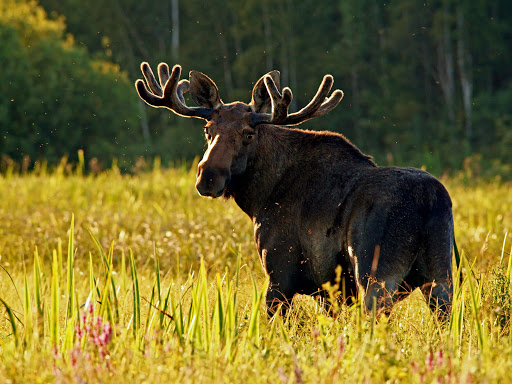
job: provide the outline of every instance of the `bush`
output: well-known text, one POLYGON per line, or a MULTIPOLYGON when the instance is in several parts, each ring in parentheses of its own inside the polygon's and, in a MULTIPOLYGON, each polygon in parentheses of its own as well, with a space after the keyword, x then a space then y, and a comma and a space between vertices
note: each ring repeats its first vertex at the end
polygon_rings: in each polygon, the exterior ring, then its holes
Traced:
POLYGON ((0 119, 0 153, 17 161, 29 157, 34 160, 43 158, 54 164, 65 155, 73 155, 82 148, 88 157, 96 157, 102 161, 125 157, 128 147, 140 144, 141 135, 137 133, 137 96, 125 73, 121 72, 118 66, 105 61, 92 58, 85 49, 76 45, 71 36, 65 36, 65 26, 62 19, 49 20, 43 9, 33 1, 0 0, 0 63, 4 80, 0 85, 0 119))

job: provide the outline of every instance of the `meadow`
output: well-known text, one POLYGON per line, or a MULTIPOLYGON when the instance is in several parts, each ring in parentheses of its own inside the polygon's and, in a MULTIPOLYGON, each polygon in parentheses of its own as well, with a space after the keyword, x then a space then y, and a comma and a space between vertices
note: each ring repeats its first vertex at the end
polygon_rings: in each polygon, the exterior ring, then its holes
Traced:
POLYGON ((336 285, 329 288, 334 314, 328 314, 315 298, 296 296, 286 317, 267 318, 264 306, 265 279, 253 241, 251 222, 233 201, 202 199, 194 189, 195 165, 163 169, 157 161, 147 170, 129 175, 121 174, 115 165, 109 171, 85 175, 82 166, 74 167, 64 163, 50 172, 43 166, 29 172, 6 172, 0 176, 0 383, 95 383, 99 382, 172 383, 429 383, 512 382, 511 282, 512 266, 512 214, 512 184, 496 179, 478 182, 465 173, 442 179, 453 199, 456 242, 461 259, 462 282, 455 278, 453 311, 449 324, 438 324, 418 292, 396 305, 389 317, 376 318, 375 313, 365 313, 359 303, 350 306, 338 305, 336 285))

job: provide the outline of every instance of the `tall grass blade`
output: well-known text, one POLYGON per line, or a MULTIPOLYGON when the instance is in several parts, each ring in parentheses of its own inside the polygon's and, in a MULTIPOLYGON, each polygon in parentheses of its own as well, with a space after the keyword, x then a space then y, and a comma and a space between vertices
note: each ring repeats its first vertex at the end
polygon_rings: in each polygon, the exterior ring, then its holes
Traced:
POLYGON ((136 339, 140 329, 140 318, 141 306, 139 288, 139 282, 138 280, 134 257, 132 250, 130 250, 130 260, 132 280, 133 302, 133 323, 132 325, 133 335, 136 339))
POLYGON ((357 307, 357 314, 356 312, 357 319, 357 323, 358 337, 361 338, 364 332, 364 318, 365 312, 364 297, 364 291, 362 287, 359 287, 359 293, 358 298, 356 303, 357 307))
POLYGON ((82 149, 79 149, 77 154, 78 156, 78 164, 76 170, 77 176, 82 177, 84 173, 85 169, 85 165, 84 152, 82 149))
POLYGON ((458 280, 459 285, 461 284, 463 279, 462 274, 461 257, 456 242, 454 234, 453 236, 453 247, 455 262, 457 273, 457 274, 454 280, 458 280))
POLYGON ((59 270, 57 250, 53 250, 52 272, 51 295, 51 301, 49 325, 50 331, 50 339, 55 348, 57 347, 59 338, 59 295, 60 297, 59 288, 59 270))
MULTIPOLYGON (((154 290, 156 290, 157 302, 156 307, 160 306, 161 300, 161 289, 160 268, 159 259, 157 251, 156 244, 154 244, 154 248, 155 268, 155 277, 154 290)), ((163 326, 164 314, 161 311, 159 315, 159 321, 160 327, 162 330, 163 326)), ((165 313, 165 308, 163 310, 165 313)))
POLYGON ((216 288, 216 300, 214 308, 213 318, 214 328, 214 336, 219 343, 223 343, 225 340, 225 313, 223 300, 222 293, 222 282, 218 273, 216 276, 217 285, 216 288))
POLYGON ((108 263, 107 257, 103 248, 103 247, 99 241, 96 237, 91 231, 89 228, 88 231, 99 252, 104 263, 105 267, 107 267, 108 263))
POLYGON ((253 297, 251 313, 248 331, 248 337, 254 345, 259 345, 259 319, 261 303, 267 289, 269 282, 269 277, 267 276, 261 291, 259 291, 255 280, 253 275, 251 273, 251 277, 253 285, 253 297))
POLYGON ((173 285, 172 281, 169 285, 167 292, 165 296, 164 304, 160 312, 160 319, 161 329, 164 330, 166 326, 165 323, 165 317, 169 317, 172 320, 174 320, 173 316, 168 314, 169 306, 170 301, 169 301, 171 293, 171 288, 173 285))
POLYGON ((156 308, 159 304, 158 301, 155 305, 154 299, 155 301, 156 281, 152 288, 151 296, 149 301, 143 297, 146 302, 148 302, 148 311, 146 317, 146 325, 144 333, 145 334, 147 335, 151 328, 152 322, 152 318, 153 310, 156 305, 156 308))
MULTIPOLYGON (((181 345, 183 345, 184 341, 184 321, 183 317, 182 304, 180 298, 177 304, 175 301, 174 295, 170 295, 171 315, 174 322, 174 331, 178 338, 181 345)), ((170 293, 172 284, 168 287, 168 294, 170 293)))
MULTIPOLYGON (((452 312, 450 318, 450 331, 454 338, 458 338, 458 333, 457 329, 460 329, 461 325, 458 318, 460 313, 459 314, 459 310, 464 307, 463 296, 463 286, 466 280, 462 280, 462 263, 458 265, 458 266, 454 274, 453 283, 453 291, 452 308, 452 312), (459 278, 456 277, 459 276, 459 278)), ((472 277, 468 275, 466 279, 467 279, 472 277)))
POLYGON ((504 240, 503 241, 501 254, 500 259, 500 265, 503 265, 504 254, 505 254, 506 241, 508 233, 507 231, 504 236, 504 240))
POLYGON ((465 305, 465 294, 463 291, 460 301, 460 307, 458 319, 458 332, 459 338, 458 342, 459 348, 459 357, 461 356, 462 352, 463 335, 464 325, 465 305))
POLYGON ((126 277, 126 259, 124 250, 123 249, 121 256, 121 281, 123 293, 125 293, 127 290, 126 277))
POLYGON ((374 336, 375 327, 376 321, 376 313, 377 303, 377 299, 375 296, 371 298, 373 299, 372 305, 372 309, 370 327, 370 340, 373 340, 374 336))
MULTIPOLYGON (((509 285, 512 289, 512 280, 511 282, 512 274, 512 244, 511 247, 509 254, 507 270, 506 274, 508 283, 509 283, 509 285)), ((512 292, 511 293, 512 295, 512 292)))
POLYGON ((59 270, 61 274, 62 275, 58 278, 61 280, 65 277, 63 275, 62 277, 64 263, 63 262, 63 257, 62 242, 61 238, 58 238, 57 243, 57 251, 59 270))
POLYGON ((35 248, 34 255, 33 275, 34 289, 34 297, 36 312, 36 333, 39 338, 43 338, 44 334, 44 306, 42 300, 42 295, 41 272, 39 257, 37 247, 35 248))
POLYGON ((90 295, 96 295, 96 298, 99 300, 101 296, 101 293, 98 286, 98 282, 96 280, 94 276, 94 266, 93 261, 92 254, 93 253, 89 252, 89 279, 90 291, 90 295))
POLYGON ((204 259, 201 259, 200 270, 200 290, 199 292, 201 296, 200 302, 202 303, 202 322, 203 320, 202 328, 204 336, 202 339, 205 350, 208 351, 210 346, 211 338, 211 332, 210 319, 208 315, 209 310, 208 303, 208 288, 207 275, 206 268, 204 263, 204 259))
POLYGON ((187 335, 187 339, 193 342, 195 340, 196 328, 197 328, 196 325, 198 322, 198 315, 194 313, 192 316, 190 321, 187 335))
MULTIPOLYGON (((477 292, 475 289, 473 281, 469 275, 468 277, 468 282, 470 291, 472 308, 474 316, 476 326, 477 334, 478 341, 481 348, 485 347, 484 346, 484 339, 483 334, 482 325, 480 321, 479 310, 479 304, 478 306, 479 301, 477 297, 477 292)), ((469 270, 471 268, 467 260, 464 256, 464 260, 466 264, 466 268, 469 270)))
POLYGON ((200 274, 197 282, 191 282, 192 302, 189 311, 187 331, 187 338, 195 344, 198 345, 202 345, 202 335, 200 327, 201 327, 200 319, 202 307, 202 300, 203 298, 201 285, 202 281, 200 274))
POLYGON ((107 259, 107 263, 106 267, 107 271, 107 277, 108 283, 104 283, 110 287, 112 299, 111 300, 110 294, 108 295, 109 301, 109 305, 108 309, 110 313, 110 321, 115 322, 119 322, 119 302, 118 300, 116 286, 113 275, 114 271, 113 270, 114 243, 114 241, 112 241, 109 251, 107 259), (114 310, 112 315, 111 307, 113 303, 114 310))
POLYGON ((67 283, 66 290, 68 298, 67 302, 66 319, 66 323, 72 316, 74 305, 73 298, 74 300, 74 213, 71 217, 71 222, 69 232, 68 247, 67 270, 67 283))
POLYGON ((280 332, 281 336, 285 342, 289 345, 291 345, 291 343, 289 335, 287 330, 284 324, 283 323, 282 318, 279 316, 277 320, 278 321, 278 325, 280 332))
POLYGON ((158 302, 162 301, 161 300, 161 287, 160 274, 160 270, 159 259, 157 251, 156 244, 154 244, 154 251, 155 265, 156 285, 156 289, 158 298, 158 302))
POLYGON ((20 295, 18 291, 15 283, 11 275, 7 269, 3 266, 0 263, 0 268, 2 268, 5 273, 6 273, 10 280, 16 292, 18 299, 21 305, 23 302, 20 295))
POLYGON ((26 347, 30 348, 32 344, 33 330, 33 320, 31 302, 30 294, 27 275, 25 269, 24 274, 24 333, 24 343, 26 347))
POLYGON ((69 351, 73 348, 74 344, 75 328, 77 320, 79 316, 79 312, 75 311, 76 309, 75 307, 70 318, 66 319, 66 323, 65 328, 63 344, 62 350, 65 351, 69 351))
POLYGON ((13 338, 14 338, 15 345, 17 348, 19 344, 18 335, 16 321, 15 316, 12 310, 8 304, 1 298, 0 297, 0 301, 4 306, 9 318, 9 322, 11 326, 13 338))
POLYGON ((112 281, 112 272, 113 270, 111 262, 111 258, 109 258, 109 265, 107 268, 107 274, 106 278, 100 298, 99 297, 100 305, 98 310, 98 314, 103 317, 107 317, 110 322, 114 323, 113 315, 111 308, 111 297, 110 293, 112 281))

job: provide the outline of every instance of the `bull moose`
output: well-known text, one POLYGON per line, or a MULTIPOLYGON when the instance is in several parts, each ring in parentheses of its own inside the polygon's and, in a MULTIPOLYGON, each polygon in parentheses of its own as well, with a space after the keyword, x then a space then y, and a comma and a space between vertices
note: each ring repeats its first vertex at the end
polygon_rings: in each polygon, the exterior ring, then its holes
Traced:
POLYGON ((180 80, 181 66, 175 65, 170 73, 167 63, 158 65, 159 83, 147 62, 140 65, 149 90, 140 78, 135 85, 140 97, 150 106, 167 108, 180 116, 206 119, 204 130, 208 147, 198 165, 196 187, 201 196, 232 198, 251 219, 254 226, 254 236, 261 262, 270 280, 266 296, 267 307, 270 314, 282 303, 290 301, 295 294, 314 294, 322 291, 323 284, 334 280, 336 266, 341 265, 346 292, 353 298, 363 291, 365 305, 370 310, 376 302, 378 312, 389 312, 393 304, 419 286, 432 310, 440 309, 438 316, 446 320, 451 308, 453 227, 452 206, 448 192, 436 178, 417 168, 379 167, 341 134, 287 128, 326 114, 338 105, 344 93, 337 89, 327 98, 333 83, 333 77, 326 74, 316 94, 308 105, 294 113, 287 112, 293 96, 289 88, 280 89, 279 71, 272 71, 260 78, 253 87, 251 103, 236 102, 224 104, 220 98, 216 84, 202 72, 190 71, 189 80, 180 80), (188 91, 197 107, 187 106, 183 94, 188 91))

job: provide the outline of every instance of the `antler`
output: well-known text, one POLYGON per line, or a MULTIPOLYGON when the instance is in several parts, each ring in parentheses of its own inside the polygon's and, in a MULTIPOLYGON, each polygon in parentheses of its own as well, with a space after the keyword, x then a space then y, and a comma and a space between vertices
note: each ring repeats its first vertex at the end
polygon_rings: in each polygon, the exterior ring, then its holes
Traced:
POLYGON ((288 115, 288 109, 293 97, 291 89, 287 87, 284 88, 282 95, 279 91, 272 77, 267 75, 264 79, 265 85, 271 98, 272 104, 272 114, 262 113, 253 113, 252 118, 253 125, 264 123, 280 125, 297 125, 310 119, 324 115, 337 106, 345 94, 340 90, 335 90, 328 99, 326 98, 334 82, 332 75, 325 75, 321 84, 316 94, 307 106, 296 112, 288 115))
POLYGON ((209 119, 213 113, 213 109, 201 107, 188 107, 185 102, 183 94, 188 91, 190 84, 188 80, 184 79, 180 81, 181 69, 181 65, 175 65, 172 70, 171 74, 169 74, 169 66, 165 63, 160 63, 158 67, 159 82, 158 83, 148 63, 144 61, 141 65, 141 69, 150 91, 149 92, 144 81, 140 79, 136 81, 135 85, 139 95, 148 105, 155 107, 165 107, 182 116, 209 119))

